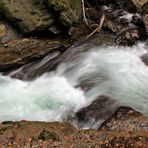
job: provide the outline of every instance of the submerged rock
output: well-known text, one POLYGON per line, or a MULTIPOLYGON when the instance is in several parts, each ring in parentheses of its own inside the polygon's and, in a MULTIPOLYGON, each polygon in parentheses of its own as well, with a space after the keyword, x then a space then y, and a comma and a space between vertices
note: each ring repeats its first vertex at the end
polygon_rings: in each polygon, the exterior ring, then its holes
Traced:
POLYGON ((148 54, 145 54, 141 56, 142 61, 146 64, 144 65, 147 65, 148 67, 148 54))
POLYGON ((74 122, 73 124, 77 126, 79 128, 98 128, 102 123, 103 122, 107 119, 112 116, 115 111, 118 107, 118 105, 116 101, 106 96, 101 96, 99 97, 88 106, 81 109, 76 113, 76 117, 74 118, 74 122))

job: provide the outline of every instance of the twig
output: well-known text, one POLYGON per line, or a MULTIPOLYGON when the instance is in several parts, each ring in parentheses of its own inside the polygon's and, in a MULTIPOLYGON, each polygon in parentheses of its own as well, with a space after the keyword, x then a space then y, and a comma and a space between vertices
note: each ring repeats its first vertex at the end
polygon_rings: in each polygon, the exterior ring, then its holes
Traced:
POLYGON ((87 27, 88 26, 89 26, 87 19, 86 20, 85 7, 84 0, 81 0, 82 4, 83 17, 84 21, 87 27))
POLYGON ((105 14, 103 13, 99 26, 100 27, 98 27, 86 37, 86 40, 91 37, 91 36, 97 32, 100 32, 102 28, 105 18, 105 14))

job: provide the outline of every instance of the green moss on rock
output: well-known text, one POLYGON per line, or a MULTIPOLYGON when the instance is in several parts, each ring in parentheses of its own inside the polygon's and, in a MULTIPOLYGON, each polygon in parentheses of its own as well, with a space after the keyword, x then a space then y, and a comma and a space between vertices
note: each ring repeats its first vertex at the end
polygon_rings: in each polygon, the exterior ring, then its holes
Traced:
POLYGON ((25 33, 35 32, 39 31, 44 30, 52 26, 54 22, 54 19, 52 13, 51 13, 47 10, 46 10, 45 6, 40 4, 40 0, 16 0, 18 1, 11 0, 13 1, 7 0, 0 0, 0 12, 6 19, 14 24, 19 27, 20 30, 25 33))
POLYGON ((46 2, 48 5, 49 9, 53 9, 52 10, 59 14, 59 18, 58 18, 61 23, 66 26, 71 26, 75 23, 78 23, 81 17, 81 1, 79 0, 46 0, 46 2))

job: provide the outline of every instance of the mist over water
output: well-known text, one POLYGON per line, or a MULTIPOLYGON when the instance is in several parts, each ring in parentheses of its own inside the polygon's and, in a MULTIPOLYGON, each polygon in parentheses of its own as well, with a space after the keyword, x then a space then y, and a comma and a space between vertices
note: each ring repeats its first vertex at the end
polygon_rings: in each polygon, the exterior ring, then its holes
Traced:
POLYGON ((135 109, 148 116, 148 67, 144 65, 140 57, 147 52, 147 47, 141 43, 133 47, 117 47, 113 46, 107 47, 99 47, 93 48, 89 51, 81 54, 75 61, 66 63, 62 63, 58 66, 57 70, 43 75, 36 79, 31 81, 24 81, 15 79, 8 76, 0 76, 0 121, 11 120, 27 120, 50 121, 61 121, 65 119, 71 112, 75 112, 79 110, 79 109, 88 105, 100 95, 106 95, 115 100, 122 105, 126 105, 135 109))

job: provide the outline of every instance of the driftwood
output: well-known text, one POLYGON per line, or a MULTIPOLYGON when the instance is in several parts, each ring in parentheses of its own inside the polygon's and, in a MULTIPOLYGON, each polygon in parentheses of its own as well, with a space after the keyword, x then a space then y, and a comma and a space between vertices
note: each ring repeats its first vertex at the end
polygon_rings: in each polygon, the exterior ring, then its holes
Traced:
POLYGON ((81 0, 82 4, 83 17, 84 21, 84 22, 86 25, 86 26, 90 27, 89 26, 88 22, 86 18, 85 7, 84 0, 81 0))
MULTIPOLYGON (((104 12, 101 18, 99 26, 98 24, 94 24, 98 26, 95 30, 88 35, 87 35, 86 39, 88 39, 89 38, 97 32, 100 32, 102 28, 105 18, 105 16, 104 12)), ((83 18, 85 24, 88 28, 92 28, 89 26, 89 24, 86 17, 85 9, 85 5, 84 0, 81 0, 82 4, 83 18)))
POLYGON ((88 39, 89 38, 97 32, 100 32, 102 28, 105 18, 105 15, 104 12, 101 18, 99 26, 92 32, 88 35, 87 35, 86 39, 88 39))

